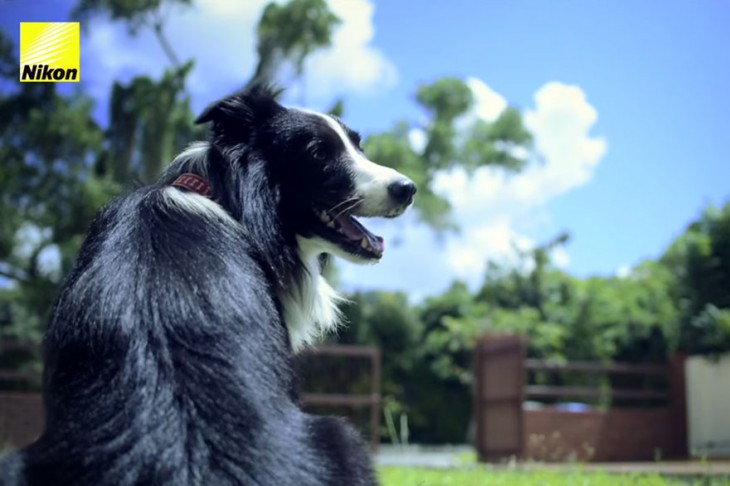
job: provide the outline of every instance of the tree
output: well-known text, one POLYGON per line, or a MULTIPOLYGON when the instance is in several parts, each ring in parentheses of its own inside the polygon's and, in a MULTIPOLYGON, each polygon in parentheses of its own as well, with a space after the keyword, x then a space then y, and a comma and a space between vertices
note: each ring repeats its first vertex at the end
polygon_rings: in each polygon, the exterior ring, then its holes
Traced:
POLYGON ((105 135, 105 147, 98 160, 97 171, 100 175, 110 174, 117 183, 126 184, 133 180, 147 184, 154 182, 167 164, 190 142, 204 137, 205 128, 193 124, 194 116, 190 104, 190 98, 184 90, 185 79, 193 65, 189 62, 182 67, 168 69, 158 82, 143 75, 136 77, 126 85, 114 82, 110 100, 110 119, 105 135))
MULTIPOLYGON (((116 82, 111 90, 110 115, 104 152, 100 156, 97 169, 99 174, 110 174, 115 181, 124 184, 134 181, 141 183, 152 183, 166 164, 190 141, 204 137, 206 128, 193 126, 194 115, 190 108, 190 98, 185 86, 186 79, 195 64, 193 60, 182 62, 164 33, 167 15, 174 7, 190 7, 192 0, 81 0, 74 11, 75 15, 84 19, 105 15, 113 20, 123 22, 133 36, 143 29, 151 29, 171 64, 159 81, 145 76, 137 76, 126 85, 116 82)), ((293 63, 298 77, 302 76, 305 59, 315 51, 330 44, 333 29, 341 21, 328 10, 325 0, 293 0, 284 5, 272 3, 265 8, 258 25, 258 61, 256 70, 250 82, 274 83, 283 65, 293 63)), ((336 104, 333 109, 342 111, 342 107, 336 104)))
MULTIPOLYGON (((113 187, 92 177, 89 171, 102 140, 102 132, 91 116, 92 102, 85 96, 76 94, 64 96, 58 94, 54 84, 24 83, 16 91, 0 95, 0 163, 3 173, 0 182, 0 302, 2 318, 0 333, 26 338, 38 338, 61 278, 72 264, 82 235, 90 218, 113 191, 113 187)), ((0 32, 1 58, 4 65, 1 71, 6 78, 17 76, 17 61, 13 55, 12 43, 0 32), (6 69, 6 63, 14 64, 14 70, 6 69)))
POLYGON ((97 174, 110 176, 117 184, 128 185, 131 181, 147 184, 154 182, 166 164, 191 141, 204 135, 204 128, 193 126, 194 115, 190 107, 190 97, 186 90, 185 80, 195 64, 193 60, 182 62, 163 32, 168 13, 175 7, 189 7, 192 0, 80 0, 72 14, 93 24, 93 17, 108 16, 111 20, 123 22, 133 36, 143 29, 151 29, 171 64, 158 81, 143 75, 133 78, 128 84, 114 83, 110 97, 110 118, 106 132, 104 148, 99 155, 96 168, 97 174))
POLYGON ((167 15, 173 7, 188 7, 192 4, 192 0, 80 0, 72 12, 72 16, 84 21, 98 15, 108 15, 113 21, 121 21, 125 23, 130 33, 135 34, 141 29, 149 28, 154 34, 173 67, 179 68, 182 64, 169 41, 164 34, 164 25, 167 15))
MULTIPOLYGON (((39 339, 60 282, 72 264, 89 222, 102 204, 129 184, 154 182, 165 164, 188 143, 204 136, 204 127, 195 127, 185 82, 194 62, 182 62, 165 35, 165 23, 172 9, 190 7, 192 0, 80 0, 72 14, 92 26, 95 17, 104 16, 124 23, 133 35, 146 28, 153 32, 171 65, 157 81, 140 75, 126 84, 115 82, 110 95, 110 117, 105 131, 91 117, 92 101, 82 94, 59 95, 52 84, 23 84, 17 92, 0 95, 0 159, 3 169, 0 199, 0 333, 28 339, 39 339)), ((324 0, 294 0, 283 6, 273 5, 266 9, 259 28, 262 37, 259 64, 275 71, 285 62, 293 62, 301 73, 306 57, 316 50, 329 44, 332 30, 339 20, 327 9, 324 0)), ((0 33, 0 75, 12 80, 18 75, 15 48, 8 36, 0 33)), ((341 103, 332 109, 342 111, 341 103)))
POLYGON ((698 220, 689 225, 687 229, 668 249, 660 260, 676 278, 673 290, 673 296, 678 303, 680 311, 679 324, 679 336, 680 348, 686 352, 708 354, 730 351, 730 278, 730 200, 721 209, 709 205, 698 220))
POLYGON ((303 77, 305 60, 314 52, 330 45, 334 28, 341 23, 340 19, 329 10, 325 0, 292 0, 283 5, 273 2, 267 5, 259 21, 257 30, 258 38, 257 46, 258 60, 254 75, 250 82, 270 84, 276 80, 282 68, 287 62, 293 65, 296 78, 303 77))
POLYGON ((528 160, 516 156, 518 148, 528 151, 531 147, 531 134, 524 128, 519 112, 513 108, 508 108, 492 123, 479 120, 464 128, 459 123, 474 105, 473 93, 462 79, 447 77, 419 87, 415 99, 428 116, 428 122, 423 126, 418 126, 405 121, 398 121, 390 131, 369 136, 364 144, 365 150, 372 159, 398 170, 413 179, 420 189, 414 204, 420 221, 430 226, 438 233, 457 228, 450 216, 450 202, 435 192, 432 185, 437 172, 464 166, 469 172, 484 166, 497 166, 509 171, 520 171, 528 160), (412 146, 408 135, 414 130, 421 130, 427 142, 422 150, 412 146))

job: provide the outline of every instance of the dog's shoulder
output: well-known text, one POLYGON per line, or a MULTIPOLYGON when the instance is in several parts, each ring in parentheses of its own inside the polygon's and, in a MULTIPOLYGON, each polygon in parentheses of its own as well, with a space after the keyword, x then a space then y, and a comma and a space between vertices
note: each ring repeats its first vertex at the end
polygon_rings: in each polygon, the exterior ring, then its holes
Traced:
POLYGON ((18 450, 5 454, 0 457, 0 486, 24 486, 26 483, 23 477, 24 473, 23 450, 18 450))

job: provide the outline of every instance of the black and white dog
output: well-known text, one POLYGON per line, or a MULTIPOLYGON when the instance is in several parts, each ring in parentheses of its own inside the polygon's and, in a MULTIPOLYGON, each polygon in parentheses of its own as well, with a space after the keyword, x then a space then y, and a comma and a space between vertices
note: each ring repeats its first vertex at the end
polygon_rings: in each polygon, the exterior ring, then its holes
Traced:
POLYGON ((93 222, 76 264, 59 297, 44 341, 46 430, 36 442, 5 457, 0 463, 0 485, 276 485, 367 485, 377 483, 359 434, 338 418, 309 416, 299 409, 292 361, 293 351, 338 325, 337 295, 319 274, 324 255, 336 255, 358 262, 375 262, 383 255, 384 243, 353 217, 396 217, 410 205, 417 187, 397 171, 370 162, 359 147, 359 136, 334 117, 279 105, 270 89, 256 87, 236 93, 210 106, 197 121, 212 124, 211 141, 192 146, 175 159, 158 184, 135 191, 110 203, 93 222))

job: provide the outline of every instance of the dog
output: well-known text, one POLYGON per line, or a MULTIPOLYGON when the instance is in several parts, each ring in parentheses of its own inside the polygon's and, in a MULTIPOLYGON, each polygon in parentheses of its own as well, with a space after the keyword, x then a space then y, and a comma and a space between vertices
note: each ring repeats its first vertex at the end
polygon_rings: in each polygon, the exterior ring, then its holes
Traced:
POLYGON ((274 90, 254 85, 210 105, 196 121, 211 125, 209 141, 194 144, 174 159, 157 184, 136 190, 109 203, 92 223, 75 266, 60 292, 43 342, 45 430, 37 441, 6 456, 0 464, 0 485, 277 485, 371 485, 377 483, 364 443, 352 427, 340 418, 307 415, 299 407, 293 353, 338 325, 338 295, 321 276, 322 264, 331 254, 359 263, 375 263, 383 256, 384 242, 355 217, 398 217, 411 205, 417 186, 399 172, 368 160, 360 147, 360 137, 336 117, 281 105, 274 90))

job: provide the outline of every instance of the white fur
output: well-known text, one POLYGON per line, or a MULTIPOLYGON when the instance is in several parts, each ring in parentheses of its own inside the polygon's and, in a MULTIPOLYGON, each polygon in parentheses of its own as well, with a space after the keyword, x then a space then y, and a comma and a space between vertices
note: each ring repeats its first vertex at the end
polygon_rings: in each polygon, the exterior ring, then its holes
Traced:
POLYGON ((200 141, 192 143, 185 148, 185 150, 175 157, 172 162, 164 172, 161 177, 161 181, 168 184, 173 182, 180 174, 187 172, 192 172, 206 178, 208 172, 207 155, 210 145, 208 142, 200 141))
POLYGON ((302 110, 321 118, 335 131, 342 141, 348 155, 353 161, 352 169, 356 194, 362 198, 361 202, 352 213, 361 216, 386 216, 393 217, 403 213, 406 208, 401 206, 395 205, 388 191, 388 186, 393 182, 404 179, 403 175, 391 168, 380 165, 366 158, 363 153, 354 146, 340 123, 330 116, 312 111, 302 110))
MULTIPOLYGON (((335 291, 320 273, 319 255, 326 251, 334 254, 337 247, 320 238, 309 239, 297 236, 299 257, 306 267, 301 282, 293 282, 289 288, 279 294, 282 306, 284 321, 288 329, 293 349, 297 351, 316 342, 321 336, 336 329, 342 319, 337 305, 346 300, 335 291)), ((181 209, 202 215, 206 217, 226 219, 230 224, 238 224, 218 204, 203 196, 192 192, 182 191, 174 187, 165 188, 163 194, 168 203, 181 209)), ((346 252, 337 250, 336 255, 347 256, 346 252)))
POLYGON ((292 346, 295 351, 300 350, 306 346, 312 344, 321 336, 336 329, 341 320, 341 314, 338 308, 338 304, 346 300, 334 290, 320 273, 319 255, 324 251, 318 238, 312 239, 297 236, 299 255, 305 266, 305 273, 302 281, 279 294, 282 305, 285 323, 288 329, 292 346))
MULTIPOLYGON (((320 274, 319 255, 325 253, 340 257, 355 263, 373 263, 372 260, 359 257, 343 250, 337 245, 319 237, 309 238, 297 236, 300 257, 306 268, 304 281, 290 290, 283 292, 279 295, 283 308, 285 322, 289 331, 292 346, 295 351, 312 344, 323 334, 334 331, 342 318, 337 305, 346 299, 339 295, 320 274)), ((395 206, 388 192, 388 185, 404 177, 400 173, 390 168, 379 165, 369 160, 354 146, 341 125, 330 116, 303 109, 301 111, 320 117, 337 133, 353 163, 353 174, 356 194, 363 199, 353 213, 363 216, 397 216, 407 208, 395 206)))
MULTIPOLYGON (((297 351, 316 342, 319 337, 336 329, 342 318, 337 305, 346 300, 334 290, 320 273, 319 254, 328 253, 356 263, 374 263, 370 260, 361 258, 343 250, 339 246, 319 237, 309 238, 297 236, 299 257, 306 268, 301 282, 292 282, 289 288, 279 293, 285 323, 288 329, 293 350, 297 351)), ((307 110, 301 110, 324 119, 341 139, 349 156, 353 162, 352 167, 356 194, 363 199, 354 212, 362 216, 397 216, 407 208, 394 205, 388 191, 388 185, 404 177, 400 173, 390 168, 379 165, 369 160, 354 146, 341 125, 330 116, 307 110)), ((183 209, 210 217, 226 219, 237 224, 221 206, 204 196, 172 187, 167 187, 163 195, 169 203, 183 209)), ((163 182, 171 183, 181 171, 206 175, 208 142, 200 142, 191 145, 174 160, 175 172, 165 172, 162 178, 163 182)))
POLYGON ((183 191, 173 186, 163 189, 163 196, 166 202, 172 206, 191 212, 216 219, 224 219, 230 224, 238 224, 220 205, 208 198, 199 194, 193 192, 183 191))
MULTIPOLYGON (((178 155, 163 173, 160 180, 164 184, 171 184, 178 178, 180 174, 188 172, 198 174, 203 177, 207 177, 207 153, 210 147, 209 142, 194 142, 178 155)), ((163 192, 163 196, 168 204, 190 212, 225 220, 229 222, 236 222, 221 206, 210 199, 197 193, 181 190, 174 186, 169 186, 163 192)))

